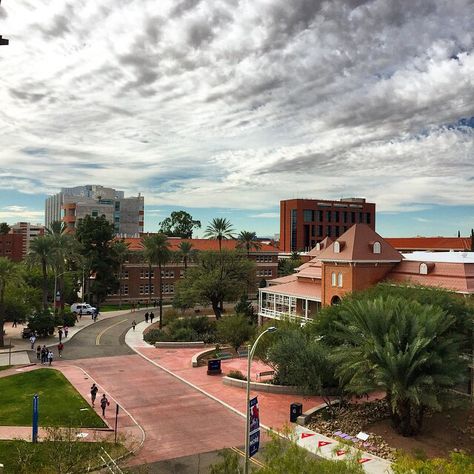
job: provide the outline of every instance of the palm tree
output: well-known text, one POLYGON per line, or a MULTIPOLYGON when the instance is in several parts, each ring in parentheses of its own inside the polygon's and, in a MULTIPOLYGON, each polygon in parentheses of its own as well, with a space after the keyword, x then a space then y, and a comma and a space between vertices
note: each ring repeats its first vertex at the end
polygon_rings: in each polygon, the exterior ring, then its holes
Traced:
POLYGON ((196 250, 192 248, 194 247, 192 243, 188 241, 183 241, 179 244, 178 249, 179 249, 178 254, 179 258, 183 260, 184 266, 184 270, 186 274, 188 263, 194 260, 196 255, 196 250))
POLYGON ((4 257, 0 257, 0 347, 4 347, 4 337, 5 309, 5 293, 7 286, 17 285, 20 280, 19 265, 4 257))
POLYGON ((122 300, 122 285, 121 281, 124 265, 128 259, 130 254, 129 245, 123 240, 115 241, 112 246, 113 251, 117 260, 119 264, 119 307, 121 310, 122 300))
POLYGON ((467 364, 462 360, 459 339, 452 329, 454 317, 445 313, 441 308, 390 296, 373 300, 347 301, 341 305, 341 319, 335 322, 336 330, 336 337, 340 342, 334 353, 334 361, 337 367, 336 372, 350 393, 366 393, 373 390, 385 390, 390 407, 393 426, 404 436, 412 436, 420 431, 426 409, 441 410, 443 398, 449 390, 462 380, 467 364))
POLYGON ((157 265, 159 274, 159 328, 162 329, 162 267, 171 260, 171 254, 170 245, 165 234, 159 232, 158 234, 148 235, 143 238, 142 242, 144 259, 148 264, 148 270, 149 268, 148 276, 149 284, 148 288, 149 300, 149 306, 151 303, 151 271, 153 265, 157 265))
POLYGON ((40 236, 36 238, 31 242, 28 257, 29 263, 38 263, 41 265, 43 281, 42 284, 42 301, 44 310, 48 310, 48 275, 47 270, 49 265, 52 263, 54 255, 54 241, 50 235, 43 236, 40 236))
POLYGON ((230 221, 225 218, 214 218, 211 222, 207 227, 205 232, 204 237, 218 240, 219 244, 219 252, 222 248, 222 239, 232 239, 234 230, 231 225, 230 221))
POLYGON ((241 231, 238 237, 239 242, 237 245, 238 248, 245 248, 247 252, 247 257, 249 257, 251 249, 258 250, 261 248, 261 243, 257 240, 257 236, 255 232, 247 231, 241 231))

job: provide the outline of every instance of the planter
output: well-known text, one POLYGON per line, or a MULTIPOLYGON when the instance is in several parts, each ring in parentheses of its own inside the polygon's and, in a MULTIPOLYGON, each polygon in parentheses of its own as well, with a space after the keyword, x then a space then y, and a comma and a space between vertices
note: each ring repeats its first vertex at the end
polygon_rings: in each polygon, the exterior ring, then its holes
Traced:
POLYGON ((156 342, 155 344, 155 348, 185 348, 204 347, 205 345, 206 344, 202 341, 190 342, 166 342, 162 341, 160 342, 156 342))
MULTIPOLYGON (((295 386, 287 386, 270 384, 255 382, 250 382, 250 389, 256 391, 271 393, 281 394, 304 395, 305 391, 295 386)), ((237 387, 245 389, 247 385, 247 381, 243 380, 236 379, 226 376, 222 380, 225 385, 237 387)))

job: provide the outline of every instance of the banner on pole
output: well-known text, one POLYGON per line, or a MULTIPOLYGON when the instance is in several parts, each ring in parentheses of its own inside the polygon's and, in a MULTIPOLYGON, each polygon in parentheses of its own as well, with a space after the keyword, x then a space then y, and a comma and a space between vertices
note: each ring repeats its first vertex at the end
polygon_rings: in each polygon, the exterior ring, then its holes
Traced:
POLYGON ((32 442, 35 443, 37 442, 38 434, 38 415, 39 403, 39 399, 38 395, 35 394, 33 398, 33 407, 32 438, 32 442))
POLYGON ((255 397, 249 401, 249 411, 250 415, 249 434, 248 432, 249 440, 249 456, 251 457, 257 453, 259 449, 260 435, 259 407, 258 406, 258 399, 259 398, 255 397))

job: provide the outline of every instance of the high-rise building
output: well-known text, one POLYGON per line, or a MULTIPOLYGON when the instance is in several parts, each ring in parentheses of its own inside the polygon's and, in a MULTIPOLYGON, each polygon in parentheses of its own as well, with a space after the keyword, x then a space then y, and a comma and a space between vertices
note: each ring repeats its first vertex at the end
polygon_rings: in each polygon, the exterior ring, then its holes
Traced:
POLYGON ((360 223, 366 224, 375 231, 375 203, 369 203, 363 198, 347 198, 339 200, 302 199, 280 200, 280 252, 309 251, 326 237, 337 238, 349 229, 353 224, 360 223))
POLYGON ((137 236, 144 230, 144 197, 140 195, 133 197, 125 197, 124 192, 98 185, 88 185, 69 188, 62 188, 60 192, 48 198, 45 204, 45 223, 47 227, 54 221, 64 221, 70 231, 74 231, 78 222, 87 215, 94 217, 105 216, 108 221, 114 225, 115 234, 123 236, 137 236))
POLYGON ((22 257, 24 258, 28 254, 31 242, 38 236, 44 235, 45 231, 45 227, 40 224, 32 224, 28 222, 19 222, 11 226, 11 234, 18 234, 22 236, 22 257))

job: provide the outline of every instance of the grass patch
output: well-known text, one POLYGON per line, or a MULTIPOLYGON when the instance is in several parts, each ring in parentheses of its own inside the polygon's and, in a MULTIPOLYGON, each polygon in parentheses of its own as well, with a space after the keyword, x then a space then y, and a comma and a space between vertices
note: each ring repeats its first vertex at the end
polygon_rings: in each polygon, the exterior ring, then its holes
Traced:
POLYGON ((100 463, 99 455, 102 446, 114 459, 126 453, 125 447, 119 444, 115 445, 109 442, 83 442, 74 440, 68 441, 46 441, 36 444, 18 440, 0 441, 0 464, 4 464, 4 474, 25 474, 30 473, 43 474, 55 472, 67 472, 71 474, 88 472, 88 467, 97 467, 100 463))
POLYGON ((39 426, 87 427, 106 427, 106 425, 90 406, 88 402, 80 395, 61 373, 55 370, 44 368, 25 373, 17 374, 6 377, 0 379, 0 425, 13 426, 30 426, 32 421, 32 401, 34 394, 39 394, 39 426), (88 408, 88 410, 80 411, 81 408, 88 408))

